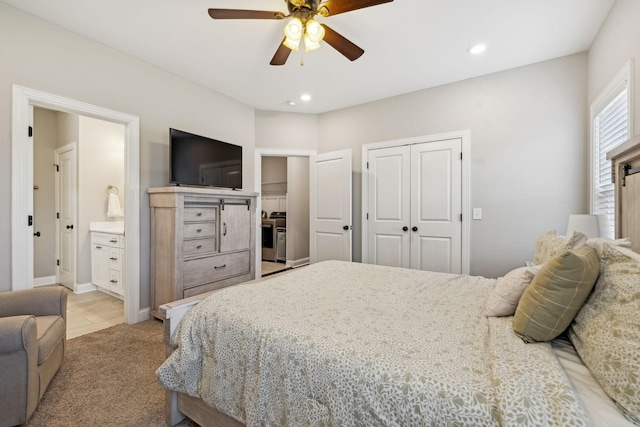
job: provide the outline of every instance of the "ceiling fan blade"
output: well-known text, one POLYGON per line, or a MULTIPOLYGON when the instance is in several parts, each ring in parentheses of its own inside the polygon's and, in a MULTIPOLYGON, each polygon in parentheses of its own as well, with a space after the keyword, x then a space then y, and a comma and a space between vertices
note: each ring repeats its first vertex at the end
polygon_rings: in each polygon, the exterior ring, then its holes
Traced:
POLYGON ((351 61, 358 59, 365 51, 326 25, 322 24, 325 30, 325 35, 323 40, 351 61))
POLYGON ((282 12, 250 10, 234 9, 219 9, 211 8, 207 10, 212 19, 281 19, 285 16, 282 12))
POLYGON ((286 38, 285 37, 275 53, 269 65, 279 66, 285 64, 291 52, 291 50, 283 44, 286 38))
POLYGON ((381 4, 392 2, 394 0, 327 0, 319 4, 318 9, 323 16, 333 16, 338 14, 369 7, 375 6, 381 4), (327 12, 322 12, 323 7, 327 12))

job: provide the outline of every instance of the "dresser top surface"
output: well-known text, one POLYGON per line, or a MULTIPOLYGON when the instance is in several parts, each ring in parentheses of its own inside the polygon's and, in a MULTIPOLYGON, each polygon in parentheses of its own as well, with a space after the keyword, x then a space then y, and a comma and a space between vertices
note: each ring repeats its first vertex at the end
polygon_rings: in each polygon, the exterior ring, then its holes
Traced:
POLYGON ((259 193, 253 192, 243 191, 206 187, 178 186, 170 186, 168 187, 162 187, 148 188, 147 191, 149 194, 170 193, 178 193, 206 195, 233 197, 257 197, 259 193))

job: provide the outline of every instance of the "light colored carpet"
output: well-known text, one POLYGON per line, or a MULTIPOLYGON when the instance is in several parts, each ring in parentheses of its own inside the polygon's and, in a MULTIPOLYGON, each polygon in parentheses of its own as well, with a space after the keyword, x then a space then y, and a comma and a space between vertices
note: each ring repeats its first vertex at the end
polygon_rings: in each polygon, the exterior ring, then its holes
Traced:
MULTIPOLYGON (((63 365, 52 381, 27 426, 67 427, 73 426, 164 426, 164 391, 156 382, 155 371, 165 358, 162 323, 156 319, 133 325, 123 324, 68 340, 63 365)), ((188 419, 179 426, 198 426, 188 419)))

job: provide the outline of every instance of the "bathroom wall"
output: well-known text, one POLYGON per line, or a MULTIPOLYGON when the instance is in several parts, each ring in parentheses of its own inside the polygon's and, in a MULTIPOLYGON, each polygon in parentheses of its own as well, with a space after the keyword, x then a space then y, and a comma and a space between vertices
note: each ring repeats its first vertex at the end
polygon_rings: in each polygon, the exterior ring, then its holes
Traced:
POLYGON ((89 223, 93 221, 122 221, 124 218, 107 218, 107 187, 111 185, 118 189, 121 207, 124 208, 124 173, 125 167, 124 125, 87 117, 80 116, 79 120, 78 179, 78 243, 76 284, 82 284, 91 282, 91 249, 89 227, 89 223))

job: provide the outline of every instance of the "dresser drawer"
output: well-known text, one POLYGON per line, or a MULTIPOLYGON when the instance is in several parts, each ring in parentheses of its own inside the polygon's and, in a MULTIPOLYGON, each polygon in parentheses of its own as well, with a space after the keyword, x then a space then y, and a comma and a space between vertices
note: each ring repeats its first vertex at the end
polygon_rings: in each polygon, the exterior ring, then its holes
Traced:
POLYGON ((184 224, 183 235, 185 239, 196 238, 215 237, 216 222, 206 222, 204 223, 190 223, 184 224))
POLYGON ((217 207, 209 208, 202 208, 192 207, 190 208, 185 208, 184 211, 183 218, 184 222, 209 221, 215 221, 217 216, 217 207))
POLYGON ((239 275, 245 274, 250 272, 250 251, 239 252, 185 261, 183 268, 183 288, 188 288, 212 282, 239 275))
POLYGON ((203 239, 185 240, 183 243, 183 257, 189 257, 216 252, 217 247, 215 238, 206 238, 208 239, 203 239))

